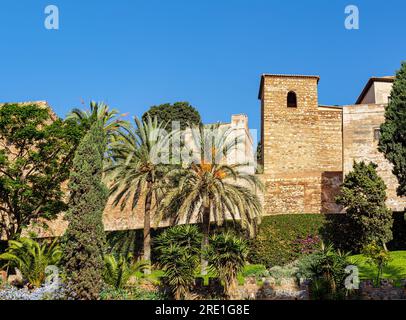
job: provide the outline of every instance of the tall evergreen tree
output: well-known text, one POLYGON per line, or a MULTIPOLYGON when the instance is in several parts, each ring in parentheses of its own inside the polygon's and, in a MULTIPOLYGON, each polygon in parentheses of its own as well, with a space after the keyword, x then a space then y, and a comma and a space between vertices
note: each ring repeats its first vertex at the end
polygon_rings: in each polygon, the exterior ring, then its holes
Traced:
POLYGON ((393 220, 391 211, 386 206, 386 186, 383 180, 376 172, 377 165, 373 163, 366 164, 363 162, 358 163, 354 162, 353 169, 345 178, 341 191, 341 195, 337 198, 337 202, 345 207, 347 216, 350 222, 350 227, 353 231, 351 234, 352 239, 346 239, 353 247, 357 251, 373 241, 384 246, 388 242, 392 239, 392 230, 393 220))
POLYGON ((381 136, 379 144, 379 150, 384 153, 386 158, 393 164, 393 174, 397 177, 399 184, 397 191, 399 196, 406 196, 406 62, 403 62, 400 69, 397 73, 393 86, 388 107, 386 108, 385 117, 385 121, 381 126, 381 136))
POLYGON ((64 263, 68 277, 69 290, 74 298, 82 300, 98 299, 100 291, 102 287, 103 257, 105 242, 105 236, 102 215, 108 196, 108 190, 102 182, 103 158, 106 146, 106 140, 102 122, 98 121, 94 124, 81 142, 76 153, 73 164, 73 169, 70 176, 69 186, 70 192, 69 209, 66 216, 69 223, 65 236, 64 257, 64 263))

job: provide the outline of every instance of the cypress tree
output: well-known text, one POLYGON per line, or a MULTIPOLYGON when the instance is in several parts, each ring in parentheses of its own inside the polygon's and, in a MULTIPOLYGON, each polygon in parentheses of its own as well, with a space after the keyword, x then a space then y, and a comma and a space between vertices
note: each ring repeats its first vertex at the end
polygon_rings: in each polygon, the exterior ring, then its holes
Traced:
POLYGON ((358 163, 354 162, 353 169, 345 178, 340 195, 337 199, 338 203, 344 206, 349 222, 350 227, 352 231, 350 236, 353 239, 346 239, 348 243, 352 243, 353 249, 357 250, 361 249, 366 245, 374 241, 384 246, 388 242, 393 238, 391 229, 393 224, 392 212, 387 207, 385 203, 386 199, 386 185, 376 171, 377 165, 373 163, 366 164, 363 162, 358 163))
POLYGON ((106 145, 105 133, 101 122, 96 122, 82 140, 76 152, 70 177, 69 186, 70 193, 69 208, 66 217, 69 223, 64 240, 64 264, 68 279, 67 283, 69 293, 74 299, 83 300, 98 299, 102 286, 103 258, 105 242, 105 235, 102 216, 108 195, 108 190, 102 182, 103 158, 106 145))
POLYGON ((381 126, 381 136, 379 144, 379 150, 384 153, 386 159, 393 164, 393 174, 397 177, 399 184, 397 191, 399 196, 406 196, 406 62, 403 62, 400 69, 397 73, 393 86, 388 106, 385 112, 385 121, 381 126))

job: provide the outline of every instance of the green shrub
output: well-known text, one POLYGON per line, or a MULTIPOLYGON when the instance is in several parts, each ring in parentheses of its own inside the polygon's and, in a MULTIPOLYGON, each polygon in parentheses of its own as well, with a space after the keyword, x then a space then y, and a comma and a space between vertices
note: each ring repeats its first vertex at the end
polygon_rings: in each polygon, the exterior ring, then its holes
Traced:
POLYGON ((376 280, 376 285, 379 286, 384 267, 386 267, 390 261, 390 257, 389 252, 379 245, 374 241, 364 247, 363 250, 363 254, 366 258, 366 262, 371 265, 376 267, 377 271, 376 280))
POLYGON ((57 265, 62 257, 62 252, 56 241, 55 241, 50 244, 46 242, 41 243, 29 238, 22 238, 18 241, 14 240, 9 240, 9 246, 6 252, 0 255, 0 260, 7 261, 7 265, 11 267, 16 267, 20 270, 23 277, 33 286, 37 288, 41 286, 45 280, 46 276, 46 267, 52 265, 57 265))
POLYGON ((134 287, 123 289, 116 289, 111 287, 107 287, 102 290, 100 294, 100 300, 165 300, 168 298, 163 294, 157 290, 152 291, 143 289, 138 287, 134 287))
POLYGON ((376 242, 384 245, 393 239, 392 227, 393 225, 393 215, 387 206, 385 202, 387 198, 386 191, 387 188, 384 181, 378 174, 377 169, 378 165, 371 163, 361 162, 354 162, 352 171, 347 174, 343 183, 340 194, 335 200, 346 209, 346 215, 349 219, 350 225, 354 231, 347 236, 351 238, 354 245, 354 249, 360 250, 365 246, 372 242, 376 242))
POLYGON ((276 266, 272 267, 269 271, 269 275, 273 278, 275 279, 277 285, 278 284, 279 285, 283 279, 289 279, 293 278, 296 279, 299 271, 299 268, 294 264, 290 264, 282 267, 278 266, 276 266))
POLYGON ((158 266, 162 269, 174 296, 176 300, 185 299, 188 297, 195 278, 195 272, 199 264, 200 250, 200 243, 201 235, 199 229, 194 225, 182 225, 167 229, 155 239, 158 262, 158 266))
POLYGON ((108 198, 108 190, 102 181, 103 169, 103 157, 106 147, 106 139, 102 122, 96 122, 82 140, 76 151, 69 180, 69 209, 66 213, 66 218, 69 224, 64 236, 63 264, 68 277, 69 295, 78 300, 93 300, 98 298, 103 286, 102 276, 104 268, 103 256, 105 252, 105 235, 103 223, 103 211, 108 198))
POLYGON ((208 261, 210 270, 211 270, 220 278, 224 285, 224 292, 227 297, 230 297, 232 292, 235 288, 237 281, 237 277, 238 273, 243 271, 245 265, 248 252, 248 243, 243 239, 230 232, 225 233, 215 234, 210 237, 209 247, 205 253, 205 256, 208 261))
POLYGON ((122 255, 117 257, 111 254, 109 255, 105 255, 104 258, 105 266, 103 274, 103 279, 105 283, 117 289, 120 289, 125 287, 132 276, 135 276, 138 272, 142 272, 144 269, 149 267, 149 262, 143 261, 134 261, 130 255, 126 257, 122 255))
POLYGON ((345 285, 345 279, 347 276, 345 269, 349 263, 349 254, 335 250, 332 245, 325 246, 322 244, 321 250, 306 257, 300 261, 298 270, 300 276, 311 280, 310 290, 312 299, 318 300, 331 299, 335 300, 344 298, 346 292, 345 285))
POLYGON ((320 236, 320 229, 324 224, 326 220, 325 215, 305 214, 296 215, 291 214, 264 217, 259 229, 257 237, 250 242, 250 250, 248 258, 249 262, 253 264, 262 264, 269 268, 278 265, 285 265, 299 258, 302 254, 297 248, 297 244, 299 240, 305 239, 309 236, 320 236))
POLYGON ((244 278, 247 277, 255 276, 256 277, 265 277, 269 275, 269 273, 265 266, 260 264, 248 264, 250 265, 246 265, 241 273, 244 278))

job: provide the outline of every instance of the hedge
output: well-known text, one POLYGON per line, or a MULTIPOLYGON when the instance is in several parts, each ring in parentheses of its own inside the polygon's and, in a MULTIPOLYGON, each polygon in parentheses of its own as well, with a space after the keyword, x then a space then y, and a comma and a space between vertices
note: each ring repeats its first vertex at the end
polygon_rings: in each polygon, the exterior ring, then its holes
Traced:
POLYGON ((256 239, 251 240, 250 252, 248 258, 251 264, 263 264, 269 268, 276 265, 284 265, 297 259, 301 254, 297 249, 296 242, 309 236, 320 237, 319 231, 326 222, 326 218, 324 215, 302 214, 289 214, 285 215, 279 215, 264 217, 262 222, 256 239))
MULTIPOLYGON (((352 237, 355 231, 350 228, 345 214, 286 214, 264 217, 259 229, 256 239, 251 240, 249 258, 250 263, 257 264, 263 264, 269 268, 276 265, 282 266, 294 261, 304 254, 303 250, 307 248, 304 244, 308 243, 307 239, 324 241, 326 243, 333 243, 335 247, 344 251, 349 251, 355 254, 351 243, 352 237)), ((393 239, 388 245, 388 250, 406 250, 406 225, 404 213, 394 213, 393 239)), ((315 248, 318 244, 314 240, 312 243, 315 248)))
MULTIPOLYGON (((260 226, 258 234, 256 238, 250 241, 250 250, 248 258, 249 262, 253 264, 261 264, 269 268, 276 265, 282 266, 294 261, 302 255, 304 249, 310 249, 318 244, 316 240, 322 240, 326 243, 333 243, 335 247, 344 251, 350 251, 354 254, 359 253, 352 250, 351 237, 356 232, 349 227, 345 214, 329 214, 325 215, 317 214, 284 214, 264 217, 260 226)), ((142 247, 142 230, 133 230, 131 231, 123 231, 109 232, 107 237, 111 251, 123 254, 132 253, 136 256, 140 256, 142 247)), ((404 217, 404 213, 394 213, 394 225, 393 230, 394 240, 388 244, 388 250, 406 250, 406 223, 404 217)), ((159 229, 157 230, 152 230, 152 238, 154 238, 165 229, 159 229)), ((155 261, 154 243, 153 250, 152 260, 155 261)), ((234 224, 229 224, 228 228, 235 228, 234 224)), ((223 228, 217 228, 218 231, 223 228)))

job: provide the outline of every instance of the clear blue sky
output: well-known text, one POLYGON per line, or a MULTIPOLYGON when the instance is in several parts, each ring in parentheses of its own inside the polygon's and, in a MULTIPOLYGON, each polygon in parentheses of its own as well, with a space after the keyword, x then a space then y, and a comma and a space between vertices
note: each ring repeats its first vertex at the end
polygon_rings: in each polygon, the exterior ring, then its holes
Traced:
POLYGON ((228 121, 232 113, 248 113, 252 128, 259 128, 260 112, 257 94, 261 73, 313 74, 320 75, 319 96, 321 104, 349 104, 354 102, 369 77, 394 74, 402 59, 406 59, 405 20, 406 2, 402 0, 373 1, 369 0, 326 1, 218 0, 118 0, 112 1, 80 0, 1 0, 0 9, 0 101, 47 100, 59 115, 63 116, 73 107, 80 107, 82 98, 88 104, 89 100, 103 101, 131 115, 141 115, 149 106, 167 102, 188 101, 198 108, 205 122, 228 121), (60 12, 60 31, 49 31, 44 28, 44 7, 50 4, 58 5, 60 12), (345 5, 356 4, 360 11, 360 29, 349 31, 344 28, 345 5))

